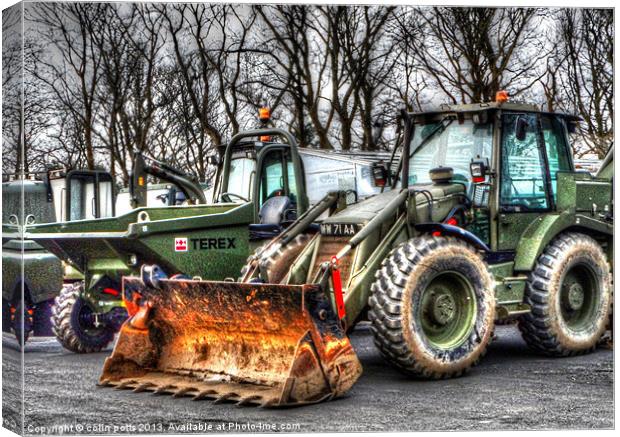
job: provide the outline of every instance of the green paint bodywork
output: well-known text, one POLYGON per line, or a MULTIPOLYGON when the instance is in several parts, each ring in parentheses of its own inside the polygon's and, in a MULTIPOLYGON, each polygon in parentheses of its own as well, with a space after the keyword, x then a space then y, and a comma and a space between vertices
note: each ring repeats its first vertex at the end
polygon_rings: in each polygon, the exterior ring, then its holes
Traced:
POLYGON ((62 287, 63 279, 63 272, 60 260, 33 241, 24 238, 21 224, 27 219, 39 222, 54 221, 54 204, 48 200, 46 186, 42 181, 19 180, 3 184, 3 214, 2 277, 2 299, 12 302, 21 297, 23 285, 24 296, 30 303, 35 304, 54 298, 62 287))
MULTIPOLYGON (((193 277, 198 276, 215 279, 236 278, 250 251, 248 225, 253 222, 253 203, 229 204, 194 206, 176 206, 156 208, 139 208, 119 217, 32 226, 27 228, 27 238, 31 238, 85 274, 86 289, 93 291, 98 281, 107 277, 119 283, 122 275, 139 274, 142 264, 157 264, 171 274, 182 273, 193 277), (187 238, 188 250, 182 252, 174 250, 176 238, 187 238), (194 243, 193 239, 223 241, 220 247, 201 245, 199 240, 194 243)), ((118 299, 98 293, 91 303, 98 308, 120 306, 118 299)))
MULTIPOLYGON (((609 177, 596 177, 582 172, 558 172, 552 207, 547 210, 529 211, 504 211, 499 208, 501 117, 503 112, 540 113, 533 105, 491 103, 493 104, 452 106, 435 113, 409 114, 409 120, 437 120, 449 114, 457 119, 483 113, 494 124, 493 156, 489 158, 489 204, 485 207, 470 207, 466 214, 469 221, 460 225, 474 235, 460 233, 450 234, 458 238, 464 238, 481 251, 495 280, 497 315, 499 319, 526 313, 531 309, 524 302, 527 277, 541 253, 551 240, 564 231, 574 231, 586 233, 597 239, 613 264, 613 218, 613 188, 609 177)), ((350 240, 339 243, 335 251, 349 250, 346 262, 351 272, 342 281, 346 314, 345 325, 351 327, 364 314, 377 269, 394 247, 420 234, 416 226, 425 223, 441 224, 453 208, 463 204, 464 187, 461 183, 413 185, 381 194, 351 206, 324 219, 323 223, 344 223, 361 225, 357 234, 350 240), (432 216, 429 216, 429 200, 418 193, 421 189, 432 193, 432 216), (409 193, 395 210, 391 206, 404 189, 409 193)), ((318 234, 307 246, 298 258, 292 262, 287 280, 290 285, 319 281, 316 256, 320 253, 328 259, 318 261, 327 262, 335 253, 321 253, 322 244, 335 244, 333 237, 318 234)), ((574 123, 578 118, 560 113, 556 117, 563 123, 574 123)), ((335 301, 330 281, 323 278, 321 283, 330 290, 335 301)), ((405 145, 403 169, 407 166, 409 153, 405 145)), ((567 130, 564 127, 565 140, 568 145, 567 130)), ((614 167, 608 161, 607 168, 614 167)))
POLYGON ((518 244, 518 248, 515 259, 515 271, 527 272, 532 269, 536 260, 550 241, 561 232, 568 229, 580 230, 597 235, 604 244, 610 244, 613 236, 613 224, 603 219, 604 214, 609 213, 612 208, 612 185, 608 180, 596 178, 584 173, 558 173, 558 182, 557 211, 532 217, 531 223, 527 226, 520 236, 514 247, 518 244))

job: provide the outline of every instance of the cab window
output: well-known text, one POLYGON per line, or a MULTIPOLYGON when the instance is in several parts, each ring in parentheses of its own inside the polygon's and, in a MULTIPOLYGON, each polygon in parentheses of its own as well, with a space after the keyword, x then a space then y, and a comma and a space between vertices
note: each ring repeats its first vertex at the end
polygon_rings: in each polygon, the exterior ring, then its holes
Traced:
POLYGON ((541 118, 541 123, 549 167, 549 173, 554 199, 557 197, 557 172, 572 171, 569 147, 565 140, 564 127, 558 119, 544 114, 541 118))
POLYGON ((287 195, 294 204, 296 201, 297 189, 295 181, 295 176, 294 167, 289 154, 281 150, 273 150, 266 155, 263 162, 263 170, 261 179, 260 194, 260 204, 273 197, 287 195))
POLYGON ((493 133, 492 123, 476 124, 469 118, 460 123, 454 120, 444 120, 436 123, 417 125, 411 145, 412 155, 409 161, 409 185, 430 183, 429 170, 440 166, 453 168, 454 180, 465 184, 469 191, 470 179, 470 163, 473 158, 491 158, 493 133))
POLYGON ((538 143, 538 120, 536 114, 504 114, 502 122, 500 202, 502 209, 515 212, 522 211, 543 210, 549 207, 547 197, 545 179, 546 175, 544 158, 538 143), (516 131, 519 123, 524 133, 523 138, 517 138, 516 131))
POLYGON ((231 201, 236 202, 242 202, 242 199, 250 199, 253 179, 255 172, 256 160, 244 157, 242 158, 236 158, 231 160, 227 192, 241 196, 241 199, 235 196, 230 197, 231 201))

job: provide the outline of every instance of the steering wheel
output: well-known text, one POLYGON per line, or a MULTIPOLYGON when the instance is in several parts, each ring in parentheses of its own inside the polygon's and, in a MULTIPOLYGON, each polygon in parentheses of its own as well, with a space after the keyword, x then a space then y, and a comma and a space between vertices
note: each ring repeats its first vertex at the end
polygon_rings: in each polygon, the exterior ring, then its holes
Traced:
POLYGON ((239 199, 245 202, 249 202, 249 199, 235 193, 225 192, 226 193, 222 193, 220 196, 224 201, 232 203, 231 196, 239 199))

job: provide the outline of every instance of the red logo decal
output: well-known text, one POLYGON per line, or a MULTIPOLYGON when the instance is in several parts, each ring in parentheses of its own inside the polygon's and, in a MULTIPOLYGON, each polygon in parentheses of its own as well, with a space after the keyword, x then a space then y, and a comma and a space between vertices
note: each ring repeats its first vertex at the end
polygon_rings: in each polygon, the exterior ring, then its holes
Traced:
POLYGON ((187 238, 182 237, 184 238, 175 238, 175 251, 178 252, 187 252, 188 250, 188 245, 187 238))

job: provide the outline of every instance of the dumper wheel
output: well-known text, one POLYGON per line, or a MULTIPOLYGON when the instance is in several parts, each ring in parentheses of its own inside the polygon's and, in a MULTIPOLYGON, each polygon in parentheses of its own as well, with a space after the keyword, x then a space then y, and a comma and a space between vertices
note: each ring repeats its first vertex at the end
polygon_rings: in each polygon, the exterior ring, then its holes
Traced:
POLYGON ((524 339, 531 348, 546 355, 557 356, 572 356, 592 351, 605 331, 608 322, 611 300, 611 279, 610 268, 603 249, 592 237, 578 233, 565 233, 555 238, 545 249, 539 257, 529 278, 525 295, 525 302, 531 306, 531 312, 521 317, 519 326, 524 339))
POLYGON ((311 234, 299 234, 292 240, 288 244, 274 248, 276 250, 270 250, 268 255, 260 260, 260 266, 261 274, 266 277, 267 282, 275 284, 281 283, 287 275, 290 269, 291 265, 296 259, 312 238, 311 234))
POLYGON ((238 278, 238 282, 241 282, 250 269, 251 267, 251 263, 258 255, 263 249, 265 245, 262 245, 255 249, 255 251, 246 259, 246 263, 242 268, 240 272, 240 277, 238 278))
POLYGON ((16 300, 11 310, 11 322, 15 336, 19 344, 23 346, 28 340, 33 331, 34 325, 34 307, 28 302, 21 299, 16 300))
POLYGON ((494 326, 495 302, 492 277, 481 257, 475 249, 461 240, 449 237, 434 237, 426 235, 408 241, 395 248, 382 264, 371 287, 369 318, 376 345, 388 361, 407 374, 436 379, 460 376, 476 364, 484 354, 491 339, 494 326))
POLYGON ((56 299, 52 314, 52 321, 54 333, 63 347, 75 353, 91 353, 100 351, 104 348, 114 339, 115 328, 106 325, 95 327, 92 321, 92 311, 85 300, 81 296, 81 291, 83 287, 83 282, 65 285, 56 299))
MULTIPOLYGON (((263 254, 259 261, 261 276, 267 283, 276 284, 280 283, 286 276, 293 262, 299 255, 306 246, 313 236, 310 234, 300 234, 284 246, 278 243, 263 254)), ((250 267, 248 263, 241 271, 241 277, 243 278, 250 267)), ((252 261, 253 257, 264 248, 260 247, 254 255, 248 258, 248 262, 252 261)))

